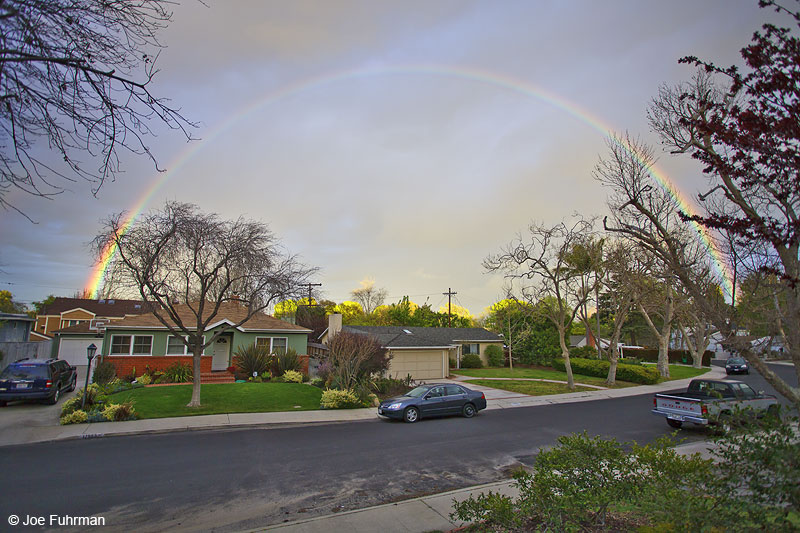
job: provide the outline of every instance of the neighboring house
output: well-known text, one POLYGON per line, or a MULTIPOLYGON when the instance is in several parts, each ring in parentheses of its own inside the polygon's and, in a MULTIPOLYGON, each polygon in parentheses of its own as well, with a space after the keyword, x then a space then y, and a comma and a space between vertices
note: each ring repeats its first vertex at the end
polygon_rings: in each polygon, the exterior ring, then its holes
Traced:
POLYGON ((377 339, 392 357, 387 374, 392 377, 404 378, 408 375, 417 380, 443 379, 449 375, 449 359, 454 360, 458 368, 462 356, 471 353, 478 355, 484 364, 489 364, 485 351, 488 346, 496 345, 503 349, 503 337, 482 328, 411 327, 395 326, 341 326, 341 315, 329 315, 329 326, 319 339, 325 344, 328 338, 339 331, 346 331, 369 335, 377 339))
POLYGON ((50 349, 49 344, 34 343, 28 341, 29 336, 34 320, 26 314, 8 313, 0 313, 0 371, 9 363, 24 358, 49 357, 50 349))
POLYGON ((150 309, 146 304, 139 300, 92 299, 70 298, 57 297, 52 303, 46 306, 37 314, 36 323, 31 333, 30 341, 51 339, 55 331, 85 323, 104 323, 142 314, 150 309))
POLYGON ((0 342, 28 342, 29 336, 34 320, 26 314, 8 313, 0 313, 0 342))
MULTIPOLYGON (((106 324, 97 353, 115 364, 119 375, 131 374, 135 366, 137 376, 144 372, 147 366, 152 370, 162 370, 177 362, 192 364, 192 354, 179 338, 174 335, 151 313, 110 322, 106 324)), ((275 318, 263 313, 257 313, 242 325, 228 330, 219 337, 212 346, 207 348, 201 359, 202 372, 225 371, 232 363, 232 358, 238 348, 254 344, 266 346, 271 353, 283 353, 290 347, 298 353, 307 372, 307 343, 310 330, 275 318)), ((235 302, 229 302, 222 305, 213 323, 207 329, 206 336, 210 336, 226 325, 231 326, 242 320, 247 314, 247 308, 235 302)), ((186 326, 196 320, 186 304, 177 306, 177 313, 186 326)), ((63 330, 58 336, 62 342, 78 335, 77 329, 73 331, 63 330)))

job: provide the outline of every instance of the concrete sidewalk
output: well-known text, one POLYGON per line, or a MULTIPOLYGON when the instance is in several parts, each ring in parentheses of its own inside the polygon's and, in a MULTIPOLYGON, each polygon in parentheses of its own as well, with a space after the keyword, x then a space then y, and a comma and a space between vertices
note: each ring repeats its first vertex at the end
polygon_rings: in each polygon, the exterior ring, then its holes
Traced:
MULTIPOLYGON (((449 518, 455 501, 461 501, 478 494, 492 492, 514 497, 518 496, 519 492, 513 484, 513 480, 506 480, 412 499, 399 502, 286 523, 255 529, 250 531, 273 531, 281 533, 326 533, 330 531, 347 531, 351 533, 391 532, 420 533, 434 531, 451 531, 467 524, 449 518)), ((708 442, 697 442, 676 447, 676 451, 684 456, 698 453, 705 458, 710 458, 708 442)))
MULTIPOLYGON (((239 413, 138 420, 123 422, 108 422, 60 426, 57 418, 49 425, 24 426, 0 432, 0 447, 30 443, 74 439, 181 431, 284 425, 313 424, 376 420, 378 416, 375 408, 359 409, 301 411, 265 413, 239 413)), ((487 410, 502 409, 590 401, 645 394, 653 394, 665 391, 686 388, 691 378, 652 385, 631 387, 619 389, 607 389, 534 397, 483 386, 469 384, 470 388, 484 392, 488 402, 487 410)), ((715 379, 726 376, 723 368, 712 366, 712 370, 702 376, 715 379)), ((458 382, 463 379, 437 380, 437 382, 458 382)))

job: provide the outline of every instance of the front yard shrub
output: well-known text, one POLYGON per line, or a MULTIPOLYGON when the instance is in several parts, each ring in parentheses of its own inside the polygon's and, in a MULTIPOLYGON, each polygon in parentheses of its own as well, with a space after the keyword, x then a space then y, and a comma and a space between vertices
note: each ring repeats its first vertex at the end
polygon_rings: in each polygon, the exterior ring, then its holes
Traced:
POLYGON ((326 381, 321 378, 317 377, 310 380, 311 385, 319 388, 323 388, 325 386, 325 382, 326 381))
POLYGON ((388 368, 391 358, 378 340, 369 335, 342 331, 331 338, 328 342, 329 350, 327 360, 331 365, 330 386, 343 390, 352 390, 360 386, 362 389, 372 376, 384 374, 388 368))
POLYGON ((255 343, 250 345, 238 347, 234 354, 233 361, 236 371, 249 377, 255 375, 259 376, 269 370, 270 364, 270 359, 267 348, 263 346, 257 346, 255 343))
POLYGON ((483 366, 482 362, 480 358, 477 354, 467 354, 462 356, 461 361, 461 368, 482 368, 483 366))
POLYGON ((147 374, 143 374, 143 375, 137 378, 136 382, 142 385, 148 385, 152 382, 151 376, 147 374))
POLYGON ((590 346, 583 346, 579 347, 573 347, 569 349, 569 353, 571 358, 597 359, 597 348, 590 346))
POLYGON ((496 345, 490 345, 486 348, 485 352, 488 362, 488 366, 493 367, 500 367, 504 366, 505 359, 504 354, 502 348, 496 345))
POLYGON ((283 375, 284 381, 288 383, 302 383, 304 377, 302 373, 292 370, 287 370, 283 375))
POLYGON ((60 424, 63 425, 82 423, 88 422, 88 415, 85 411, 81 410, 75 410, 67 415, 60 418, 60 424))
POLYGON ((412 382, 406 379, 399 379, 387 377, 374 379, 371 386, 379 398, 384 399, 390 398, 402 395, 409 391, 412 382))
POLYGON ((329 409, 356 408, 362 406, 361 402, 358 397, 353 391, 349 390, 326 389, 322 392, 321 403, 322 408, 329 409))
POLYGON ((290 347, 285 353, 273 356, 270 366, 270 370, 273 377, 281 376, 288 371, 299 371, 301 368, 301 364, 296 351, 290 347))
POLYGON ((193 371, 191 366, 187 363, 182 363, 176 362, 165 369, 164 374, 167 383, 182 383, 191 382, 193 379, 193 371))
POLYGON ((102 411, 102 415, 109 421, 126 421, 135 419, 135 411, 131 402, 126 402, 121 404, 110 404, 102 411))
MULTIPOLYGON (((627 365, 621 360, 617 367, 616 378, 623 381, 645 384, 656 384, 659 380, 659 375, 657 369, 634 365, 627 365)), ((570 360, 572 369, 575 374, 605 378, 608 374, 610 363, 604 360, 575 358, 570 360)), ((566 366, 564 360, 560 358, 555 358, 550 365, 556 370, 565 371, 566 366)))
POLYGON ((68 415, 75 411, 80 409, 81 401, 80 395, 77 395, 63 402, 61 410, 61 417, 68 415))
POLYGON ((100 361, 95 368, 92 375, 92 379, 93 383, 105 384, 110 382, 116 378, 117 374, 115 365, 109 361, 100 361))
MULTIPOLYGON (((648 446, 639 446, 635 442, 623 443, 598 437, 590 437, 585 433, 559 437, 557 447, 538 453, 532 472, 519 471, 513 476, 520 495, 514 498, 497 494, 483 495, 455 503, 451 517, 463 521, 476 522, 492 531, 514 529, 522 526, 525 531, 634 531, 650 523, 648 510, 652 505, 665 506, 664 494, 685 490, 682 500, 703 501, 703 482, 713 477, 712 462, 696 456, 685 457, 676 453, 669 438, 663 438, 648 446)), ((670 513, 676 519, 666 531, 699 531, 681 522, 685 517, 670 513)))

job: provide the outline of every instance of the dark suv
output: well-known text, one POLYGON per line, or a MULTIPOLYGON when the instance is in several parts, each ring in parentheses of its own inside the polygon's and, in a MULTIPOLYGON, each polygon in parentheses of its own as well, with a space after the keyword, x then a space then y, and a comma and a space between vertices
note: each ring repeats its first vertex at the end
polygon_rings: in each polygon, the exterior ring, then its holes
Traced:
POLYGON ((65 361, 57 359, 40 360, 30 359, 22 359, 7 366, 0 375, 0 406, 5 406, 9 401, 22 400, 43 400, 50 404, 56 404, 63 391, 71 392, 76 388, 77 376, 76 368, 65 361))

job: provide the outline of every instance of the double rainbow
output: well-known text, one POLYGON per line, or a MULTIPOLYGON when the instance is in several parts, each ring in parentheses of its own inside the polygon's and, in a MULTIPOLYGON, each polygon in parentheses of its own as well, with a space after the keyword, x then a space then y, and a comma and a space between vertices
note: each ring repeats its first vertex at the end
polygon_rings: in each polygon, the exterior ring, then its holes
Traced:
MULTIPOLYGON (((606 136, 611 129, 597 117, 576 104, 531 83, 492 72, 471 68, 431 65, 405 65, 347 70, 312 78, 294 83, 268 93, 243 108, 238 112, 212 129, 203 141, 193 143, 166 166, 169 170, 159 175, 134 205, 129 209, 121 227, 124 234, 146 207, 156 192, 196 154, 206 146, 228 130, 240 120, 255 111, 282 99, 323 86, 343 81, 387 75, 427 75, 460 79, 487 84, 534 98, 560 109, 606 136)), ((698 237, 710 254, 714 271, 723 283, 723 289, 729 298, 733 291, 732 274, 728 265, 707 229, 692 221, 692 226, 698 237)), ((116 245, 112 243, 103 252, 86 283, 87 288, 94 299, 98 294, 110 262, 116 252, 116 245)), ((661 188, 673 197, 684 213, 694 215, 697 211, 671 182, 665 173, 656 166, 650 166, 650 172, 661 188)))

